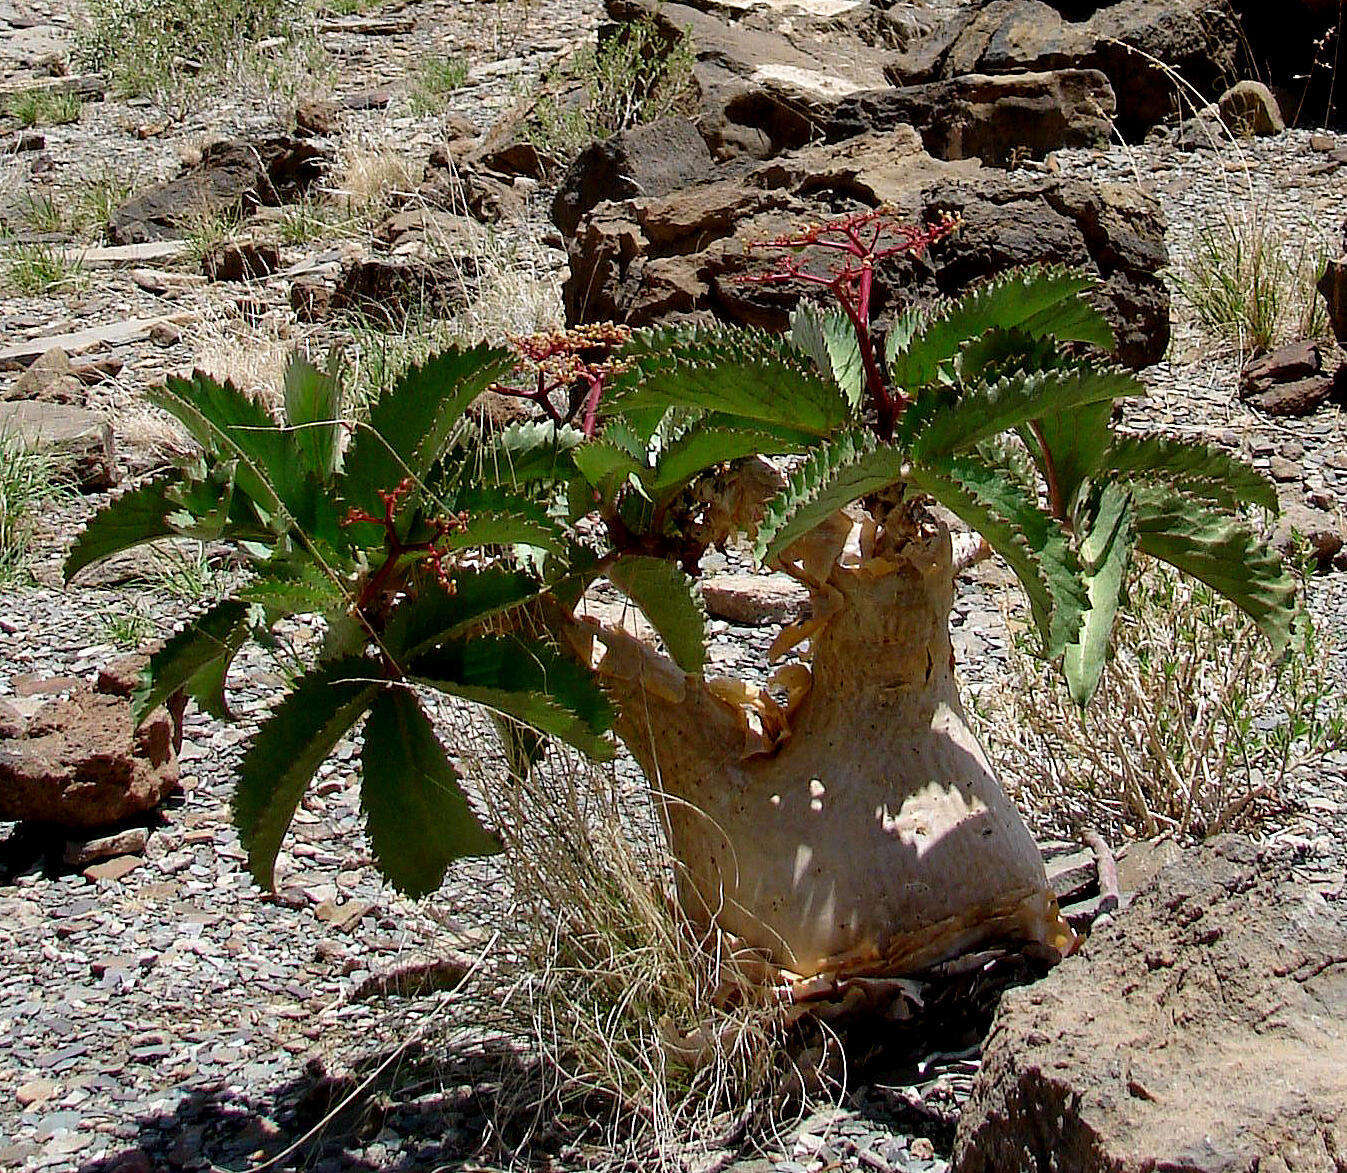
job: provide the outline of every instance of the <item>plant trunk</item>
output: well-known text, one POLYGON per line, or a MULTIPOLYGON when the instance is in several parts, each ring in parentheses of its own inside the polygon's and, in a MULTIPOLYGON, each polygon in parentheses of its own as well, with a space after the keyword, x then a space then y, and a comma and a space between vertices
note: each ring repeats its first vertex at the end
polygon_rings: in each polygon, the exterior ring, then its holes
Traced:
POLYGON ((842 557, 838 525, 821 572, 792 568, 812 588, 815 620, 810 668, 794 668, 792 704, 782 707, 759 691, 689 675, 630 635, 578 626, 604 646, 598 670, 619 706, 617 731, 664 802, 671 851, 681 865, 680 898, 693 918, 718 924, 798 975, 896 975, 917 970, 995 940, 1039 941, 1065 950, 1074 939, 1058 913, 1037 846, 999 784, 967 721, 958 697, 948 623, 955 590, 950 535, 944 526, 907 503, 857 552, 842 557))

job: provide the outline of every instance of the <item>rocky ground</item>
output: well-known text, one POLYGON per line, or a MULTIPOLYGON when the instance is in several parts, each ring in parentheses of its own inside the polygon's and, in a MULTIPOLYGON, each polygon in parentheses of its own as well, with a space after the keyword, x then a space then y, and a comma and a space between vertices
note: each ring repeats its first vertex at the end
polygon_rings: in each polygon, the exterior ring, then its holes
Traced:
MULTIPOLYGON (((507 885, 492 863, 457 867, 446 891, 418 904, 397 897, 376 877, 360 835, 350 745, 320 772, 282 855, 278 896, 265 899, 247 876, 227 807, 235 761, 284 668, 268 653, 240 659, 230 694, 240 725, 189 713, 182 752, 183 794, 168 803, 141 853, 68 868, 48 863, 45 844, 12 827, 0 861, 0 1167, 50 1171, 245 1168, 280 1152, 279 1166, 332 1170, 490 1167, 504 1158, 492 1148, 490 1091, 507 1059, 472 1032, 493 1020, 472 989, 380 998, 377 978, 412 960, 489 951, 498 931, 510 938, 507 885), (354 1086, 352 1072, 370 1081, 349 1111, 308 1133, 354 1086), (426 1047, 394 1050, 423 1032, 426 1047)), ((0 157, 0 196, 22 240, 65 241, 60 226, 21 224, 23 201, 38 197, 69 206, 101 176, 147 184, 169 177, 211 137, 260 133, 297 100, 365 98, 338 112, 322 146, 339 158, 391 149, 421 164, 452 127, 485 129, 555 56, 598 25, 596 0, 414 0, 321 24, 327 68, 317 79, 279 72, 267 86, 251 75, 176 114, 144 99, 90 101, 75 124, 41 129, 41 147, 0 157), (429 113, 412 100, 419 63, 434 53, 464 56, 468 78, 429 113)), ((86 266, 67 289, 39 296, 0 296, 0 342, 5 348, 139 319, 145 329, 71 354, 87 407, 110 415, 119 468, 128 476, 156 466, 178 443, 142 399, 155 380, 201 363, 263 391, 296 345, 324 353, 343 328, 299 321, 290 299, 293 281, 368 247, 367 238, 325 233, 283 247, 276 275, 247 283, 208 281, 183 258, 86 266)), ((1164 204, 1177 266, 1194 250, 1202 226, 1265 207, 1273 223, 1330 242, 1347 203, 1347 137, 1293 130, 1233 147, 1182 153, 1166 138, 1141 146, 1059 152, 1054 163, 1068 174, 1145 184, 1164 204)), ((166 631, 193 611, 201 592, 182 578, 228 572, 189 564, 176 576, 134 561, 70 589, 59 585, 60 554, 96 495, 55 506, 34 537, 33 584, 0 591, 0 695, 22 698, 53 677, 89 677, 117 653, 129 617, 166 631)), ((1131 408, 1134 420, 1235 445, 1301 500, 1339 520, 1347 506, 1347 448, 1341 411, 1331 403, 1300 419, 1258 415, 1237 400, 1238 355, 1203 331, 1176 297, 1175 337, 1166 360, 1146 370, 1150 400, 1131 408)), ((739 1162, 741 1173, 863 1168, 911 1172, 946 1169, 952 1138, 949 1109, 977 1067, 976 1052, 929 1053, 848 1093, 839 1106, 798 1121, 761 1155, 739 1162)), ((545 213, 547 192, 525 178, 512 187, 523 217, 494 227, 479 249, 500 277, 448 327, 470 329, 489 319, 517 328, 558 318, 567 256, 545 213)), ((1294 872, 1331 900, 1347 897, 1347 754, 1297 784, 1283 818, 1265 830, 1290 852, 1294 872)), ((80 13, 23 0, 0 4, 0 84, 21 89, 67 53, 80 13)), ((995 572, 965 582, 956 617, 956 649, 971 687, 997 687, 1008 653, 995 572)), ((780 628, 717 622, 712 667, 743 669, 780 628)), ((1328 632, 1344 628, 1347 579, 1332 569, 1312 580, 1311 605, 1328 632)), ((376 365, 380 344, 367 331, 346 342, 357 364, 376 365)), ((7 386, 27 359, 8 361, 7 386)))

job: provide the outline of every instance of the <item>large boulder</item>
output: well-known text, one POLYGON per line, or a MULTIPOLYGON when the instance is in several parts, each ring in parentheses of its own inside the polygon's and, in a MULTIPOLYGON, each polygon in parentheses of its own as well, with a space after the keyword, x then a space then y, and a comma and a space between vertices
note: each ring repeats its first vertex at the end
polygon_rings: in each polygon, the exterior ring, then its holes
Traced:
POLYGON ((136 729, 133 724, 130 701, 119 679, 108 677, 94 690, 79 688, 66 700, 52 700, 28 715, 11 703, 0 700, 0 819, 44 823, 72 830, 86 830, 114 825, 149 812, 179 788, 179 773, 172 720, 166 710, 158 709, 136 729))
POLYGON ((957 1173, 1106 1173, 1184 1170, 1193 1173, 1334 1173, 1347 1167, 1347 916, 1340 902, 1331 903, 1295 876, 1289 859, 1236 837, 1219 837, 1167 866, 1113 923, 1095 931, 1082 951, 1043 981, 1006 995, 984 1049, 983 1064, 958 1129, 953 1166, 957 1173))
POLYGON ((279 206, 300 197, 324 173, 330 161, 326 152, 312 141, 276 134, 256 141, 222 140, 205 146, 198 161, 172 180, 134 196, 113 213, 107 231, 112 244, 130 244, 181 237, 194 221, 208 215, 241 216, 261 206, 279 206))
POLYGON ((713 170, 714 162, 703 138, 689 119, 672 116, 633 128, 584 149, 569 168, 552 205, 552 218, 565 236, 573 234, 582 216, 603 200, 648 196, 659 197, 701 180, 713 170))
POLYGON ((1214 99, 1240 72, 1243 39, 1239 19, 1227 0, 1123 0, 1103 7, 1037 0, 992 0, 988 3, 959 5, 893 56, 887 71, 890 82, 898 85, 952 78, 969 73, 1012 74, 1067 67, 1102 70, 1118 98, 1118 123, 1125 135, 1138 136, 1179 109, 1180 85, 1175 76, 1204 96, 1214 99))
POLYGON ((856 209, 889 205, 900 219, 916 223, 945 211, 962 216, 963 228, 925 260, 887 263, 877 273, 876 304, 882 312, 912 301, 953 293, 1012 266, 1039 263, 1079 266, 1100 276, 1100 305, 1114 324, 1120 360, 1136 367, 1159 360, 1167 347, 1169 297, 1158 271, 1167 263, 1163 216, 1157 203, 1136 189, 1026 172, 1005 172, 981 167, 976 161, 943 162, 930 157, 914 129, 902 126, 892 131, 807 147, 662 197, 610 201, 597 206, 581 222, 570 244, 570 275, 563 290, 570 324, 611 319, 636 325, 712 317, 781 330, 803 290, 795 285, 760 285, 743 280, 770 264, 771 257, 747 247, 793 228, 856 209))
POLYGON ((966 74, 951 79, 854 94, 818 110, 813 121, 829 141, 838 141, 869 131, 884 131, 905 123, 919 130, 926 150, 940 160, 979 158, 987 164, 1002 165, 1024 158, 1041 158, 1059 148, 1099 146, 1108 142, 1117 101, 1107 78, 1098 70, 1060 69, 1043 72, 1005 75, 966 74))
POLYGON ((836 141, 868 131, 886 131, 903 122, 918 127, 931 154, 949 160, 975 156, 997 164, 1019 157, 1040 157, 1060 147, 1095 145, 1108 137, 1116 103, 1107 79, 1096 71, 1052 68, 1016 76, 993 77, 986 74, 917 80, 917 84, 889 87, 884 74, 892 56, 892 10, 854 1, 787 5, 749 0, 730 5, 702 0, 657 5, 647 0, 609 0, 608 13, 621 19, 652 18, 672 38, 685 38, 693 51, 698 127, 718 160, 742 157, 764 159, 820 139, 836 141))

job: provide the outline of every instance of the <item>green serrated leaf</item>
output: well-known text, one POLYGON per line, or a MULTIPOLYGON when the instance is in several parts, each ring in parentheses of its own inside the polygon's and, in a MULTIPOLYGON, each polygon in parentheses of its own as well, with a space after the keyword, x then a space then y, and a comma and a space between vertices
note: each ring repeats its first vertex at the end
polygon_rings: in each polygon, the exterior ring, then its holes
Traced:
POLYGON ((621 353, 633 364, 615 380, 607 411, 622 415, 650 409, 682 408, 718 412, 746 421, 784 426, 823 437, 847 422, 852 411, 845 395, 830 379, 823 380, 786 338, 755 328, 718 327, 673 328, 639 335, 621 353))
POLYGON ((515 361, 507 350, 480 345, 469 349, 451 347, 408 370, 393 388, 383 394, 372 407, 368 421, 361 425, 345 458, 341 492, 346 504, 381 516, 380 490, 388 491, 409 476, 418 485, 442 455, 454 429, 474 399, 507 374, 515 361))
POLYGON ((63 570, 66 582, 83 568, 119 552, 158 538, 174 536, 178 531, 167 519, 181 507, 168 493, 176 478, 169 476, 155 479, 116 498, 97 513, 79 534, 66 558, 63 570))
POLYGON ((265 887, 273 886, 275 859, 298 805, 315 772, 342 737, 352 728, 384 686, 377 678, 377 666, 362 658, 351 658, 322 666, 303 677, 260 727, 239 767, 239 779, 232 805, 234 820, 254 878, 265 887))
POLYGON ((903 478, 907 456, 899 449, 878 444, 868 432, 853 429, 815 448, 801 467, 792 474, 785 488, 766 505, 756 540, 755 554, 760 563, 772 562, 793 542, 816 527, 838 510, 903 478))
POLYGON ((674 661, 686 672, 699 674, 706 661, 706 614, 703 602, 691 578, 673 563, 661 558, 637 556, 621 558, 608 567, 607 574, 612 583, 636 604, 658 633, 674 661))
POLYGON ((1035 419, 1060 415, 1097 403, 1110 403, 1120 397, 1144 394, 1144 387, 1131 372, 1084 365, 1009 375, 969 388, 953 403, 937 412, 911 442, 914 457, 924 460, 970 448, 982 441, 1035 419))
POLYGON ((572 454, 575 465, 581 474, 589 484, 603 493, 607 498, 611 498, 620 484, 633 474, 639 475, 645 471, 645 465, 637 460, 626 448, 602 440, 589 443, 574 450, 572 454))
POLYGON ((586 441, 580 429, 558 425, 550 421, 536 422, 530 421, 510 425, 498 433, 482 454, 481 464, 484 477, 491 483, 519 487, 539 482, 551 482, 569 479, 574 469, 572 451, 586 441))
POLYGON ((993 329, 1020 329, 1030 336, 1091 343, 1105 349, 1113 347, 1113 332, 1105 319, 1082 295, 1097 285, 1096 279, 1081 272, 1055 268, 1035 267, 1009 270, 935 310, 918 328, 909 320, 909 329, 891 331, 886 342, 886 363, 892 383, 910 394, 938 379, 948 369, 967 341, 993 329))
POLYGON ((826 310, 809 301, 800 301, 790 318, 791 337, 795 346, 810 357, 821 374, 833 380, 845 395, 853 411, 860 407, 865 391, 865 373, 861 350, 854 327, 843 311, 835 309, 826 310))
POLYGON ((227 599, 217 604, 170 638, 152 656, 143 671, 132 700, 132 719, 137 726, 175 692, 185 688, 210 713, 227 716, 223 696, 223 683, 229 664, 248 637, 247 603, 234 599, 227 599))
POLYGON ((398 659, 411 659, 487 620, 537 597, 542 589, 541 583, 528 573, 499 567, 478 570, 466 569, 456 573, 454 594, 447 593, 433 578, 427 577, 418 585, 419 589, 398 600, 385 628, 384 644, 398 659))
POLYGON ((1137 487, 1137 548, 1204 582, 1244 611, 1260 627, 1278 653, 1288 645, 1297 611, 1296 584, 1279 557, 1242 519, 1205 501, 1179 491, 1137 487))
POLYGON ((652 473, 648 474, 651 495, 660 497, 683 485, 707 469, 719 464, 756 455, 777 455, 804 451, 808 439, 760 429, 731 428, 723 416, 710 416, 692 425, 663 449, 652 473))
POLYGON ((1077 638, 1087 601, 1078 561, 1060 524, 1040 508, 1019 485, 1012 474, 969 456, 943 457, 929 465, 911 468, 906 479, 916 488, 931 495, 980 533, 1016 574, 1025 589, 1047 658, 1053 658, 1077 638))
POLYGON ((416 899, 440 887, 449 864, 458 858, 498 853, 501 842, 480 825, 461 789, 459 777, 413 693, 393 688, 374 697, 365 726, 362 757, 361 808, 365 812, 367 832, 378 870, 398 890, 416 899))
POLYGON ((287 422, 292 432, 294 447, 305 471, 325 479, 335 471, 340 451, 340 381, 333 372, 322 371, 297 354, 287 365, 284 377, 284 402, 287 422))
POLYGON ((1078 639, 1064 650, 1063 667, 1070 694, 1077 705, 1084 709, 1096 690, 1107 659, 1108 649, 1134 543, 1131 495, 1120 485, 1108 485, 1103 488, 1088 518, 1078 518, 1078 529, 1085 528, 1079 548, 1089 607, 1085 614, 1078 639))
POLYGON ((480 636, 470 640, 447 643, 412 660, 409 672, 416 680, 445 693, 479 703, 601 759, 612 758, 613 746, 601 736, 611 723, 611 707, 589 671, 562 656, 549 644, 503 636, 480 636))
POLYGON ((520 782, 525 781, 534 767, 545 755, 549 740, 536 730, 513 719, 493 712, 491 718, 501 740, 508 770, 513 779, 520 782))
POLYGON ((189 380, 170 376, 162 387, 149 389, 149 399, 175 416, 210 455, 235 462, 235 482, 271 519, 285 515, 284 499, 303 472, 285 433, 260 405, 229 383, 222 383, 197 370, 189 380))
POLYGON ((1159 480, 1195 495, 1212 499, 1224 508, 1233 508, 1240 504, 1253 504, 1274 513, 1280 510, 1275 486, 1258 472, 1238 459, 1205 444, 1154 436, 1141 437, 1115 437, 1101 458, 1098 473, 1122 479, 1159 480))

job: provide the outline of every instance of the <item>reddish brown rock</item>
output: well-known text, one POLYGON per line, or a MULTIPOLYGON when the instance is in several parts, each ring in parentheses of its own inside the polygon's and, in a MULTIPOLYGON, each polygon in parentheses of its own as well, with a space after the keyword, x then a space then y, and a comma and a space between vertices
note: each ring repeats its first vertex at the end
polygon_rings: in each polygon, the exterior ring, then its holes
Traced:
POLYGON ((564 288, 568 322, 615 320, 637 325, 711 317, 782 330, 804 287, 746 283, 744 279, 771 265, 771 257, 747 247, 805 223, 830 218, 845 210, 889 205, 900 219, 917 224, 944 212, 961 216, 963 227, 921 262, 893 260, 877 270, 877 305, 884 309, 956 292, 1010 267, 1039 263, 1068 265, 1096 272, 1100 279, 1099 304, 1114 325, 1118 357, 1128 365, 1144 366, 1162 357, 1169 338, 1169 297, 1159 272, 1167 262, 1163 215, 1156 202, 1133 187, 985 168, 976 161, 943 162, 927 154, 915 129, 903 125, 889 132, 804 148, 664 196, 604 202, 583 218, 569 248, 571 273, 564 288))
POLYGON ((984 1050, 983 1064, 959 1124, 953 1166, 957 1173, 1153 1173, 1159 1169, 1214 1173, 1284 1170, 1330 1173, 1347 1168, 1347 923, 1343 909, 1297 882, 1287 860, 1236 837, 1219 837, 1164 868, 1113 923, 1095 931, 1081 952, 1039 983, 1006 994, 984 1050))
POLYGON ((179 776, 170 715, 160 708, 133 731, 129 699, 112 693, 85 689, 76 692, 70 699, 50 701, 25 720, 6 721, 0 742, 0 819, 40 822, 78 831, 114 825, 150 811, 178 788, 179 776))
POLYGON ((1240 376, 1240 397, 1254 407, 1273 415, 1296 416, 1311 413, 1333 396, 1347 391, 1347 362, 1329 346, 1302 340, 1253 359, 1245 365, 1240 376))
POLYGON ((770 622, 783 624, 796 621, 809 606, 809 594, 805 587, 784 573, 767 574, 722 574, 709 577, 702 582, 701 591, 708 613, 741 625, 753 625, 770 622))

